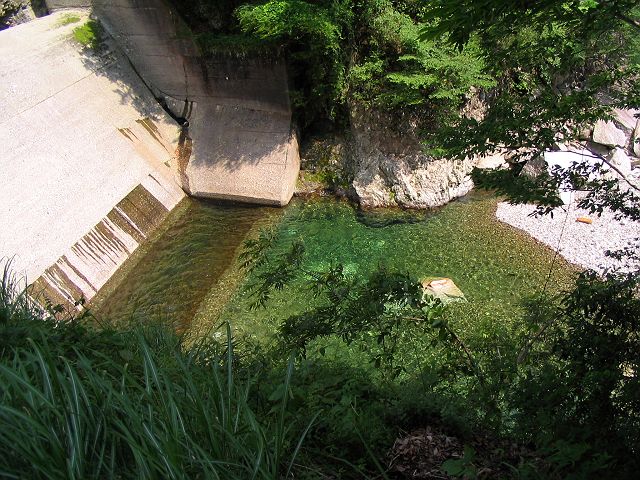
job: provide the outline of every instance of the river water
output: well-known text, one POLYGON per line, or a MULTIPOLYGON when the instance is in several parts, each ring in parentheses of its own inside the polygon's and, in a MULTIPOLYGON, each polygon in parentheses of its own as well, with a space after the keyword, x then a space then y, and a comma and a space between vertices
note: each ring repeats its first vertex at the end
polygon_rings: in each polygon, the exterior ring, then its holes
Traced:
POLYGON ((251 309, 252 299, 244 286, 254 280, 243 275, 236 259, 244 240, 266 227, 274 228, 278 236, 273 252, 284 251, 293 240, 302 239, 306 248, 304 270, 319 270, 335 263, 342 263, 348 273, 355 276, 366 275, 379 265, 407 272, 416 277, 439 276, 452 278, 470 301, 462 307, 465 318, 478 322, 496 321, 513 316, 527 298, 543 291, 554 292, 566 285, 573 271, 572 267, 561 260, 556 260, 550 280, 546 281, 554 257, 553 252, 521 232, 496 220, 494 215, 497 200, 488 195, 475 193, 432 212, 406 212, 390 209, 364 213, 347 203, 329 199, 295 200, 285 209, 223 205, 190 199, 181 214, 171 220, 164 232, 150 244, 116 289, 102 301, 95 315, 121 321, 131 317, 144 321, 158 320, 175 323, 181 330, 195 324, 199 329, 212 327, 225 319, 244 335, 267 338, 285 316, 301 312, 308 304, 307 279, 301 277, 273 296, 264 310, 251 309))
POLYGON ((258 207, 223 204, 187 198, 179 207, 180 211, 170 217, 162 234, 143 247, 144 251, 138 252, 134 260, 135 266, 118 281, 118 286, 101 299, 94 313, 99 318, 120 322, 132 319, 136 321, 160 321, 172 323, 179 327, 188 326, 205 298, 219 283, 235 259, 237 250, 254 227, 281 214, 277 209, 258 207))

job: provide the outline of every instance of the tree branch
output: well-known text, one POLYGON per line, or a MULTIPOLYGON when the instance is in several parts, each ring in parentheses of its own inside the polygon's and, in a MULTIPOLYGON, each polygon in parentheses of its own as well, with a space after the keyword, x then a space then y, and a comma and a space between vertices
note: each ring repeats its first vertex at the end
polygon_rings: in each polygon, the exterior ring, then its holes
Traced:
POLYGON ((619 19, 638 30, 640 30, 640 21, 637 20, 627 16, 619 12, 615 12, 615 17, 619 19))
POLYGON ((632 188, 638 192, 640 192, 640 186, 637 185, 629 180, 625 174, 622 171, 603 156, 594 152, 590 151, 591 155, 587 155, 593 158, 599 159, 614 171, 632 188))

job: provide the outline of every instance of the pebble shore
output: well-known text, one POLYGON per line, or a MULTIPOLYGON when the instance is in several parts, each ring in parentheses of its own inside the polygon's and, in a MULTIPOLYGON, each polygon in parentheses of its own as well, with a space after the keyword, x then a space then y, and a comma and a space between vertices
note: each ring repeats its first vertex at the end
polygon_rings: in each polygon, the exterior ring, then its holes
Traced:
POLYGON ((640 268, 640 264, 625 259, 621 261, 607 256, 605 252, 619 250, 634 244, 640 236, 640 222, 625 220, 616 220, 611 212, 606 211, 599 217, 576 207, 576 200, 568 205, 558 208, 550 215, 536 217, 530 215, 536 208, 531 205, 513 205, 503 202, 498 204, 496 215, 498 220, 522 230, 559 253, 570 262, 586 269, 590 269, 603 273, 616 269, 623 271, 631 271, 640 268), (593 220, 592 224, 578 222, 577 217, 587 217, 593 220))

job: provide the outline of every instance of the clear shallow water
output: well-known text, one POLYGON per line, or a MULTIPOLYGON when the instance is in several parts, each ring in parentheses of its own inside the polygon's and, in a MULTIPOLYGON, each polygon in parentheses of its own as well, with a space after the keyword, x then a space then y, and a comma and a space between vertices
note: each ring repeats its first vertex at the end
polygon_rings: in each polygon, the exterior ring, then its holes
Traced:
MULTIPOLYGON (((238 333, 259 339, 270 338, 281 320, 308 307, 310 297, 302 277, 272 297, 265 310, 250 310, 251 299, 241 285, 252 282, 252 277, 244 279, 238 268, 236 256, 245 237, 256 234, 261 226, 274 225, 278 234, 275 250, 284 250, 295 239, 303 239, 306 249, 304 270, 324 268, 332 263, 342 263, 350 274, 365 276, 379 265, 407 272, 416 277, 437 276, 451 277, 462 290, 470 302, 451 307, 452 314, 473 325, 488 322, 508 322, 520 309, 523 300, 543 289, 554 253, 519 231, 498 222, 494 215, 496 200, 489 196, 475 194, 433 212, 404 212, 396 210, 359 211, 349 204, 330 199, 296 200, 284 210, 259 207, 229 206, 191 200, 186 211, 156 240, 120 285, 103 303, 97 315, 120 320, 131 316, 134 311, 138 319, 154 319, 173 322, 182 327, 188 326, 196 316, 199 328, 212 326, 222 320, 230 321, 238 333), (233 277, 233 281, 224 280, 225 275, 233 277)), ((551 293, 566 285, 573 269, 559 258, 547 290, 551 293)))
MULTIPOLYGON (((506 326, 522 313, 522 304, 524 300, 543 290, 554 253, 522 232, 496 221, 494 214, 497 200, 488 195, 474 194, 431 213, 380 210, 368 213, 359 211, 348 204, 326 199, 294 203, 286 210, 278 228, 278 240, 275 249, 284 249, 295 239, 303 239, 306 249, 305 270, 323 269, 332 263, 343 263, 347 272, 355 276, 366 276, 379 265, 408 273, 417 278, 439 276, 452 278, 465 294, 469 302, 450 307, 450 315, 465 323, 503 322, 506 326)), ((266 309, 250 310, 252 298, 241 288, 223 312, 222 319, 230 321, 240 333, 260 339, 269 338, 284 318, 299 313, 308 306, 310 295, 302 278, 272 297, 266 309)), ((574 269, 561 259, 557 260, 546 292, 553 294, 567 284, 574 269)))
POLYGON ((108 318, 116 322, 126 320, 135 316, 136 320, 159 320, 173 323, 179 327, 188 326, 206 295, 214 288, 234 260, 237 252, 246 236, 255 225, 279 213, 276 209, 269 208, 222 204, 198 200, 188 199, 185 211, 177 218, 172 218, 168 227, 159 238, 148 245, 133 269, 124 277, 119 285, 102 301, 95 313, 98 318, 108 318))

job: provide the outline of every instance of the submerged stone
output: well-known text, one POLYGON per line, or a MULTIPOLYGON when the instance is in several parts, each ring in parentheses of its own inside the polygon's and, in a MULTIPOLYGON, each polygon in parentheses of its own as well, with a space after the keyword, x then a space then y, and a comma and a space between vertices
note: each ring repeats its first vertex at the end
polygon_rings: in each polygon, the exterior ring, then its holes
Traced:
POLYGON ((424 293, 425 294, 439 299, 444 303, 449 303, 455 301, 467 301, 464 294, 454 282, 450 278, 436 277, 427 277, 421 281, 424 293))

